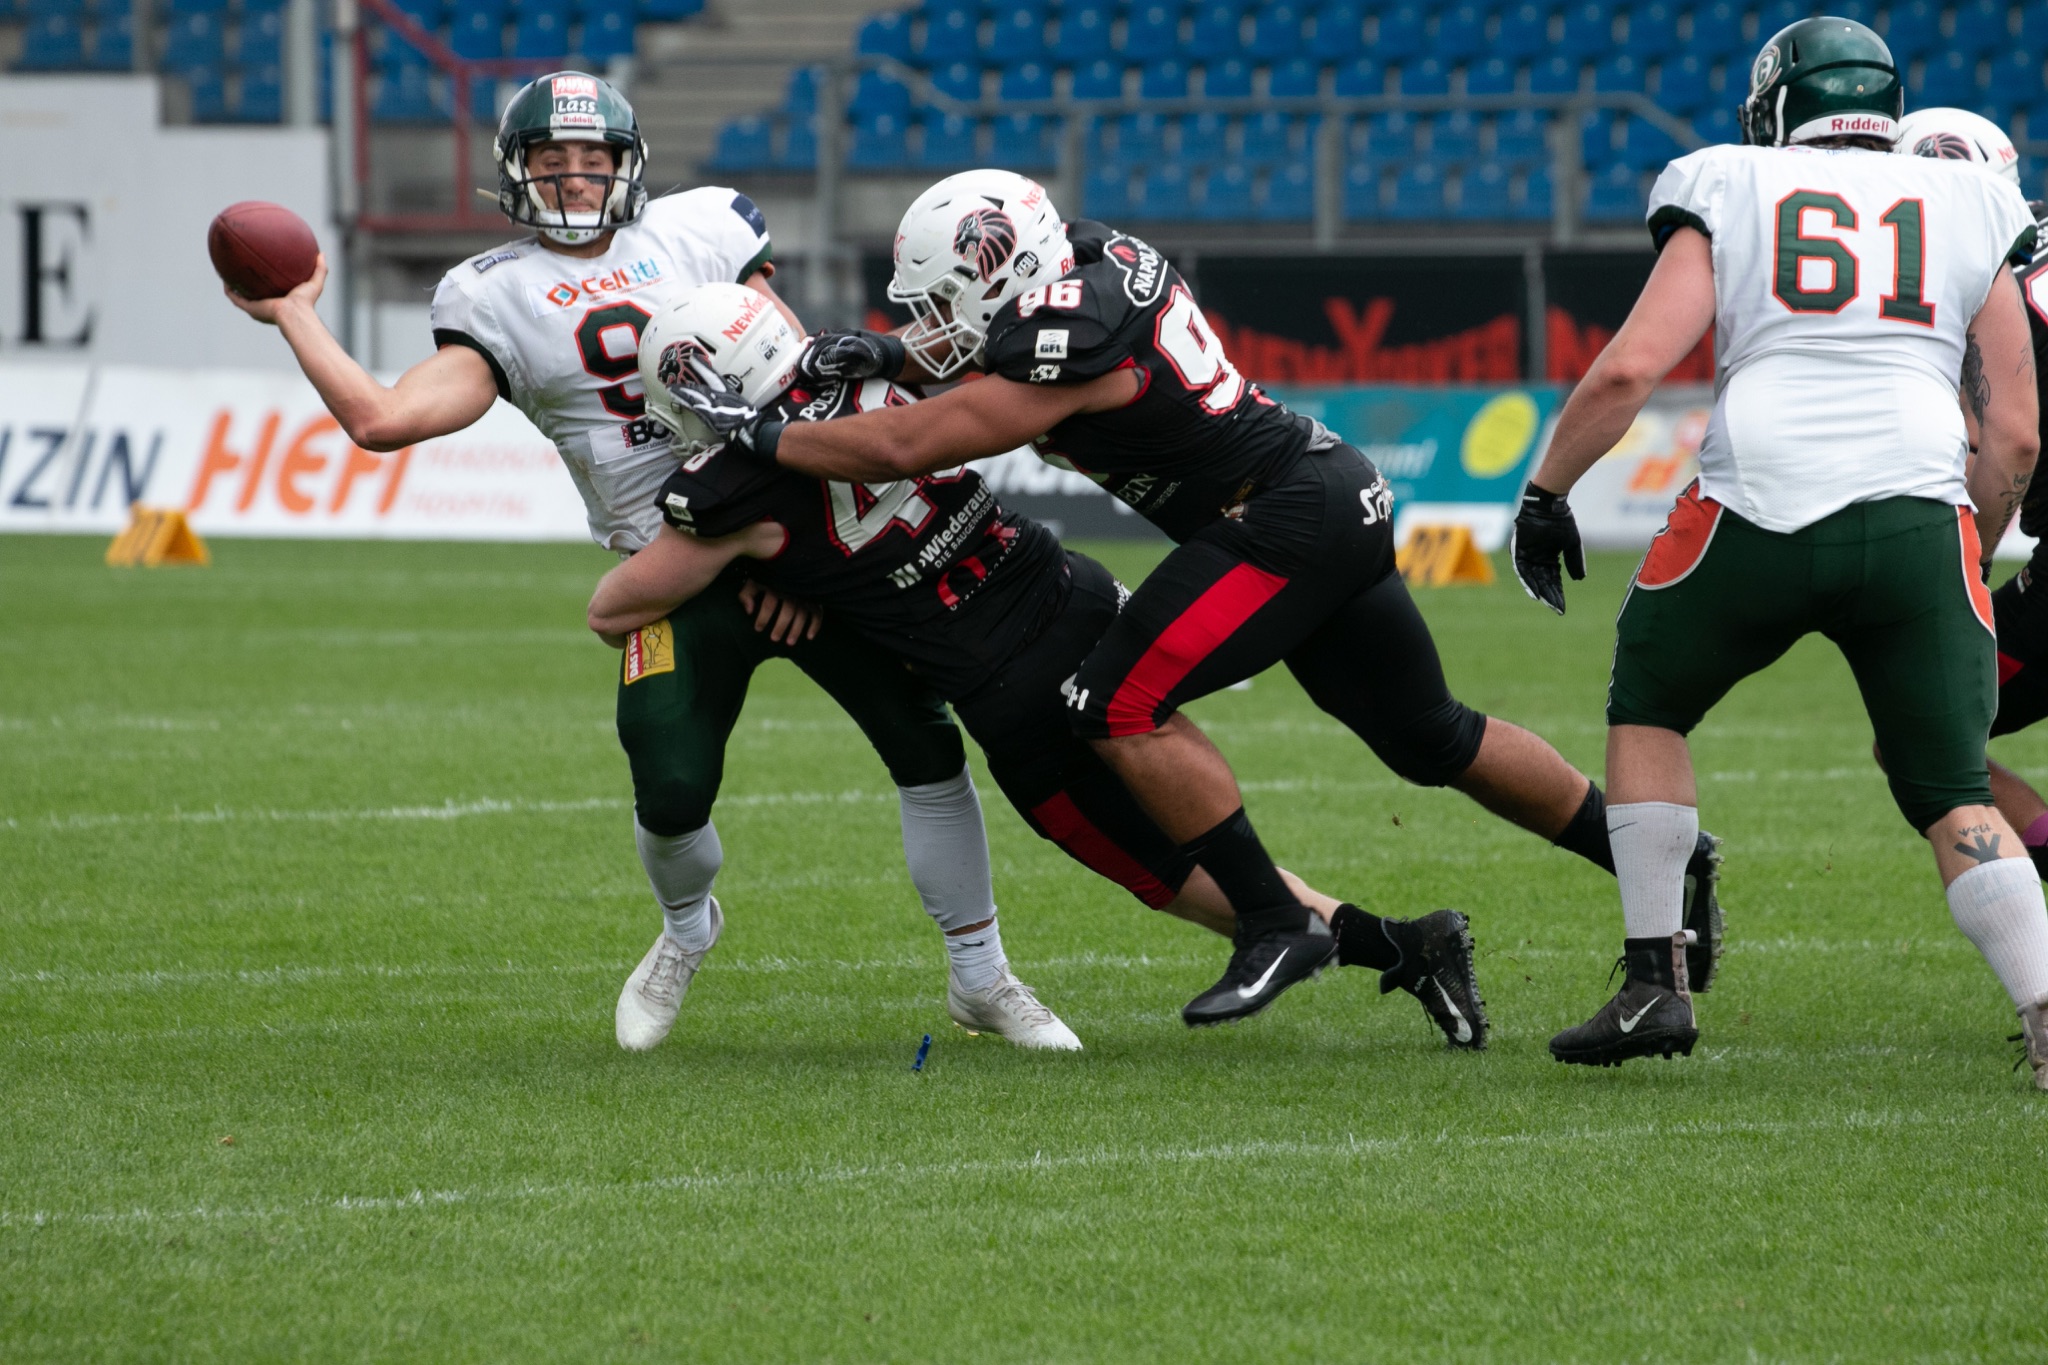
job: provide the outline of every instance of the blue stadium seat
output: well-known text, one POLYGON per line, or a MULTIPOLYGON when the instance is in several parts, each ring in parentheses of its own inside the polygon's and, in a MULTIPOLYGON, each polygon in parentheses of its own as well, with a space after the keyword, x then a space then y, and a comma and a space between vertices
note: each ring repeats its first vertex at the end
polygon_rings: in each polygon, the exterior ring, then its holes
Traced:
POLYGON ((115 15, 103 15, 96 24, 88 64, 92 69, 110 71, 127 71, 134 67, 134 21, 131 13, 115 15))
POLYGON ((1370 56, 1360 56, 1338 67, 1335 77, 1334 91, 1337 98, 1366 98, 1383 96, 1386 92, 1386 74, 1380 63, 1370 56))
POLYGON ((2048 51, 2048 5, 2035 0, 2022 8, 2018 33, 2015 42, 2016 47, 2037 52, 2048 51))
POLYGON ((1485 33, 1486 13, 1476 4, 1467 0, 1442 12, 1439 18, 1437 32, 1429 50, 1445 63, 1455 65, 1481 56, 1486 50, 1485 33))
POLYGON ((1179 100, 1188 97, 1188 69, 1184 63, 1173 57, 1148 63, 1143 69, 1140 80, 1139 95, 1142 100, 1179 100))
POLYGON ((929 77, 933 89, 946 97, 963 102, 974 102, 981 99, 983 79, 980 67, 969 62, 953 62, 934 70, 929 77))
MULTIPOLYGON (((2043 61, 2039 50, 2013 47, 1993 58, 1986 90, 2007 108, 2039 105, 2048 89, 2044 89, 2043 61)), ((2032 135, 2038 140, 2048 128, 2040 128, 2032 135)), ((2044 120, 2037 114, 2033 125, 2040 125, 2044 120)))
POLYGON ((1082 188, 1082 211, 1089 216, 1114 221, 1129 216, 1128 174, 1122 165, 1097 165, 1089 166, 1082 188))
POLYGON ((1434 57, 1424 57, 1404 63, 1400 69, 1398 81, 1399 94, 1410 97, 1444 96, 1449 94, 1449 73, 1443 63, 1434 57))
POLYGON ((1354 163, 1347 168, 1342 189, 1342 214, 1347 220, 1372 220, 1383 216, 1382 174, 1380 166, 1364 163, 1354 163))
POLYGON ((1021 5, 1012 5, 1006 9, 993 25, 984 53, 986 60, 993 64, 1009 64, 1029 60, 1040 60, 1046 56, 1045 16, 1042 11, 1021 5))
MULTIPOLYGON (((1203 95, 1211 99, 1246 99, 1252 95, 1252 70, 1244 60, 1234 57, 1208 63, 1203 72, 1203 95)), ((1147 91, 1147 98, 1159 98, 1167 96, 1154 95, 1147 91)))
POLYGON ((1529 90, 1536 94, 1560 95, 1577 93, 1580 88, 1580 63, 1559 54, 1554 54, 1532 65, 1529 74, 1529 90))
POLYGON ((1277 0, 1261 7, 1253 14, 1252 34, 1247 50, 1253 59, 1268 62, 1274 62, 1295 56, 1302 51, 1304 17, 1298 7, 1289 0, 1277 0))
POLYGON ((815 115, 796 116, 788 120, 776 161, 777 169, 790 172, 806 172, 815 170, 818 157, 815 115))
POLYGON ((1827 0, 1819 6, 1818 12, 1837 17, 1847 18, 1875 29, 1877 16, 1876 6, 1868 0, 1827 0))
MULTIPOLYGON (((476 76, 471 79, 469 85, 470 96, 469 100, 471 116, 474 121, 488 125, 496 124, 500 111, 497 99, 501 82, 491 77, 476 76)), ((509 92, 517 89, 517 83, 503 82, 509 92)))
POLYGON ((1315 98, 1320 92, 1320 69, 1307 57, 1296 57, 1275 64, 1270 70, 1268 80, 1268 95, 1274 99, 1315 98))
POLYGON ((913 58, 912 27, 907 13, 885 12, 871 16, 856 30, 855 53, 860 56, 889 59, 908 64, 913 58))
POLYGON ((1549 221, 1553 216, 1553 195, 1551 178, 1547 169, 1539 167, 1529 170, 1522 179, 1521 193, 1511 203, 1512 217, 1526 221, 1549 221))
POLYGON ((1748 58, 1755 53, 1746 51, 1746 40, 1743 34, 1741 10, 1729 0, 1716 0, 1692 10, 1692 35, 1688 47, 1708 60, 1724 55, 1741 54, 1745 71, 1748 58))
POLYGON ((880 112, 860 116, 853 122, 846 160, 849 169, 868 171, 892 171, 907 168, 909 162, 905 121, 894 113, 880 112))
POLYGON ((1420 55, 1426 50, 1425 14, 1419 5, 1404 0, 1380 14, 1377 38, 1370 51, 1382 61, 1404 61, 1420 55))
POLYGON ((1445 201, 1445 182, 1442 170, 1434 162, 1417 162, 1405 168, 1394 179, 1387 217, 1399 220, 1439 220, 1448 216, 1445 201))
MULTIPOLYGON (((86 16, 86 0, 27 0, 25 11, 26 18, 31 21, 53 17, 60 17, 82 22, 86 16)), ((224 0, 220 8, 225 8, 224 0)))
POLYGON ((773 162, 772 127, 768 119, 762 116, 750 115, 727 120, 720 128, 715 140, 712 154, 706 164, 708 169, 736 172, 752 172, 768 168, 773 162))
POLYGON ((524 8, 515 19, 510 56, 515 59, 542 60, 559 60, 568 54, 568 28, 565 8, 546 7, 524 8))
POLYGON ((23 47, 18 69, 26 71, 46 71, 81 67, 84 63, 83 31, 77 19, 70 15, 53 14, 32 20, 23 33, 23 47))
POLYGON ((1124 115, 1115 120, 1113 127, 1116 159, 1134 166, 1165 160, 1168 122, 1159 114, 1143 111, 1124 115))
POLYGON ((886 113, 896 117, 900 124, 907 121, 912 103, 910 91, 901 81, 883 71, 866 69, 858 76, 853 96, 846 109, 851 116, 859 118, 886 113))
POLYGON ((1497 121, 1494 128, 1494 157, 1506 165, 1548 164, 1550 157, 1547 136, 1551 118, 1547 112, 1522 109, 1511 112, 1497 121))
POLYGON ((1354 123, 1349 130, 1348 146, 1351 161, 1380 165, 1401 164, 1415 158, 1418 127, 1413 116, 1401 111, 1391 111, 1374 115, 1354 123))
POLYGON ((1629 10, 1623 50, 1642 62, 1653 61, 1679 50, 1676 9, 1666 0, 1648 0, 1629 10))
MULTIPOLYGON (((395 0, 398 8, 431 33, 440 29, 448 19, 448 7, 445 0, 395 0)), ((246 5, 243 12, 248 13, 246 5)))
POLYGON ((1237 4, 1211 0, 1196 11, 1184 50, 1186 58, 1199 61, 1241 56, 1243 50, 1242 29, 1243 9, 1237 4))
POLYGON ((926 110, 920 119, 921 137, 916 163, 920 168, 945 171, 980 164, 976 122, 962 115, 926 110))
POLYGON ((1669 133, 1649 120, 1639 117, 1630 117, 1622 130, 1620 159, 1625 164, 1640 170, 1661 171, 1668 162, 1684 154, 1686 149, 1669 133))
POLYGON ((1917 84, 1909 87, 1913 92, 1915 107, 1944 106, 1970 106, 1977 98, 1976 57, 1952 49, 1932 55, 1926 60, 1923 73, 1917 84))
POLYGON ((1696 53, 1689 52, 1666 60, 1660 65, 1657 99, 1659 106, 1677 113, 1689 114, 1705 105, 1711 96, 1709 64, 1696 53))
POLYGON ((1465 74, 1465 90, 1469 96, 1497 96, 1514 93, 1515 70, 1505 59, 1496 56, 1474 63, 1467 68, 1465 74))
POLYGON ((1585 199, 1586 221, 1603 224, 1641 223, 1645 217, 1645 204, 1639 172, 1624 164, 1616 163, 1602 169, 1591 177, 1585 199))
POLYGON ((1314 176, 1308 164, 1302 161, 1291 161, 1275 168, 1268 177, 1264 193, 1255 206, 1258 219, 1266 221, 1305 222, 1314 217, 1314 176))
POLYGON ((637 8, 638 18, 646 22, 681 22, 701 12, 706 0, 638 0, 637 8))
POLYGON ((1457 218, 1479 220, 1501 220, 1511 216, 1511 181, 1506 171, 1497 163, 1489 163, 1466 171, 1460 179, 1460 193, 1455 212, 1457 218))
POLYGON ((193 120, 200 123, 224 122, 228 116, 225 84, 221 70, 217 67, 191 69, 175 73, 183 79, 191 99, 191 112, 193 120))
POLYGON ((1938 46, 1940 42, 1940 7, 1931 0, 1899 0, 1888 8, 1884 36, 1896 62, 1902 65, 1938 46))
POLYGON ((204 68, 217 69, 224 65, 222 25, 219 16, 209 13, 193 13, 175 17, 165 26, 165 45, 160 64, 162 70, 183 72, 204 68))
POLYGON ((498 4, 485 2, 460 4, 454 15, 449 43, 457 56, 472 60, 496 60, 503 56, 504 11, 498 4))
POLYGON ((1430 140, 1431 158, 1441 164, 1468 164, 1480 160, 1480 127, 1478 121, 1468 112, 1461 110, 1437 118, 1432 122, 1430 140))
POLYGON ((1976 55, 1992 55, 2012 42, 2012 36, 2008 24, 2008 9, 2004 0, 1964 0, 1955 10, 1953 32, 1950 40, 1953 47, 1976 55))
POLYGON ((1624 93, 1642 93, 1646 85, 1646 74, 1638 59, 1626 53, 1615 53, 1600 61, 1594 68, 1594 88, 1596 92, 1609 94, 1624 93))
POLYGON ((1807 0, 1765 0, 1758 14, 1756 36, 1756 41, 1759 45, 1791 24, 1810 16, 1814 13, 1814 6, 1807 0))
POLYGON ((1053 98, 1053 81, 1052 70, 1041 62, 1031 60, 1007 67, 1002 71, 998 86, 998 99, 1008 102, 1045 101, 1053 98))
POLYGON ((1076 65, 1108 56, 1112 50, 1112 30, 1109 13, 1103 8, 1069 6, 1061 15, 1054 40, 1049 50, 1053 59, 1064 64, 1076 65))
POLYGON ((1595 109, 1585 113, 1580 126, 1580 139, 1583 162, 1587 167, 1604 166, 1613 161, 1617 154, 1617 137, 1618 121, 1614 111, 1606 109, 1595 109))
POLYGON ((1228 148, 1229 119, 1212 111, 1185 115, 1179 120, 1180 146, 1179 158, 1188 164, 1200 166, 1220 164, 1230 159, 1228 148))
POLYGON ((1581 0, 1565 9, 1562 37, 1557 49, 1563 54, 1583 61, 1600 57, 1607 53, 1613 45, 1614 8, 1600 0, 1581 0))
POLYGON ((278 123, 283 118, 281 68, 275 64, 242 69, 233 115, 235 121, 253 123, 278 123))
POLYGON ((283 15, 277 11, 257 11, 244 14, 239 30, 236 61, 238 66, 244 68, 267 65, 282 65, 283 15))
POLYGON ((1549 47, 1547 11, 1533 0, 1524 0, 1502 14, 1498 36, 1493 46, 1494 53, 1511 62, 1532 60, 1546 53, 1549 47))
POLYGON ((1057 162, 1055 147, 1058 123, 1041 115, 1025 113, 1009 113, 990 121, 990 155, 994 164, 1017 171, 1039 171, 1053 168, 1057 162))
MULTIPOLYGON (((225 16, 229 8, 228 0, 167 0, 163 12, 168 16, 197 13, 204 13, 225 16)), ((29 0, 29 11, 32 15, 45 11, 51 0, 29 0)), ((80 9, 85 8, 81 2, 70 7, 80 9)))
POLYGON ((819 94, 823 78, 821 69, 814 67, 799 67, 792 71, 788 79, 781 108, 784 113, 808 117, 817 111, 819 94))
MULTIPOLYGON (((371 102, 371 115, 376 121, 390 123, 411 123, 434 122, 446 117, 446 108, 430 68, 422 62, 408 61, 379 67, 376 93, 371 102)), ((193 89, 195 109, 201 95, 196 85, 193 89)))
POLYGON ((1126 69, 1119 63, 1105 58, 1091 62, 1073 71, 1072 96, 1077 99, 1122 99, 1126 69))
POLYGON ((1180 6, 1159 0, 1149 2, 1133 8, 1129 15, 1123 50, 1128 59, 1139 62, 1162 60, 1175 56, 1180 48, 1179 26, 1180 6))
POLYGON ((949 9, 932 15, 925 24, 921 42, 914 49, 916 56, 925 64, 934 66, 956 61, 975 61, 979 56, 977 21, 972 12, 962 9, 949 9))
POLYGON ((1131 208, 1132 217, 1150 220, 1177 220, 1189 217, 1192 209, 1189 180, 1186 168, 1176 163, 1169 162, 1146 169, 1140 178, 1140 185, 1131 208))
POLYGON ((624 4, 611 3, 588 9, 581 27, 576 49, 586 61, 601 66, 617 58, 629 56, 635 51, 635 30, 630 3, 624 4))
POLYGON ((1696 132, 1710 145, 1735 144, 1741 141, 1739 126, 1734 109, 1723 103, 1711 106, 1694 118, 1693 125, 1696 132))
POLYGON ((1253 216, 1253 179, 1241 165, 1229 165, 1210 170, 1195 208, 1199 218, 1214 221, 1248 220, 1253 216))
POLYGON ((1328 0, 1311 15, 1311 31, 1308 50, 1320 61, 1327 63, 1340 63, 1356 56, 1364 49, 1362 8, 1351 0, 1328 0))
POLYGON ((1246 119, 1242 125, 1240 158, 1247 164, 1255 166, 1272 164, 1299 156, 1305 151, 1304 140, 1301 136, 1302 125, 1297 117, 1276 111, 1268 110, 1246 119))

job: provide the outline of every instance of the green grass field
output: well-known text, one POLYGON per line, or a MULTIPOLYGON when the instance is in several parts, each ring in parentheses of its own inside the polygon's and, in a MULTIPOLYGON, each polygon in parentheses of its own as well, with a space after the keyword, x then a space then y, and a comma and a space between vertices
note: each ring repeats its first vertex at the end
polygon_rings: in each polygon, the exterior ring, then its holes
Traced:
MULTIPOLYGON (((626 766, 610 728, 615 658, 581 629, 582 602, 608 559, 593 548, 218 542, 212 569, 112 572, 85 539, 0 538, 0 1360, 1471 1361, 2048 1359, 2048 1104, 2012 1072, 2014 1020, 1992 975, 1950 924, 1928 854, 1890 807, 1846 668, 1813 641, 1737 691, 1696 737, 1705 824, 1726 837, 1730 950, 1693 1058, 1593 1072, 1553 1064, 1545 1041, 1598 1006, 1621 930, 1611 880, 1446 793, 1405 788, 1278 673, 1193 708, 1236 764, 1268 845, 1310 880, 1390 914, 1455 904, 1472 915, 1495 1035, 1485 1055, 1450 1055, 1411 1000, 1336 971, 1241 1028, 1189 1033, 1176 1010, 1221 969, 1223 943, 1139 907, 1036 840, 997 798, 987 807, 1007 942, 1017 968, 1086 1040, 1081 1056, 1027 1056, 946 1021, 943 955, 901 869, 892 788, 850 723, 787 664, 764 670, 734 740, 720 821, 728 928, 664 1048, 627 1056, 611 1040, 614 996, 660 923, 632 852, 626 766), (936 1038, 923 1074, 908 1069, 922 1033, 936 1038)), ((1502 584, 1422 594, 1461 696, 1538 730, 1595 771, 1612 616, 1631 561, 1602 555, 1561 622, 1502 584)), ((2000 749, 2021 771, 2048 777, 2048 737, 2019 735, 2000 749)), ((1092 546, 1132 578, 1152 551, 1092 546)))

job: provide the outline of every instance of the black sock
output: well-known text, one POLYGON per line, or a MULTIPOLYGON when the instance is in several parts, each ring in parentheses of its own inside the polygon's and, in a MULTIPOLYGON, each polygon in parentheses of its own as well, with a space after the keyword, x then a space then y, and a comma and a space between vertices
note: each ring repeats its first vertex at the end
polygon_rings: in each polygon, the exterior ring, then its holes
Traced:
POLYGON ((1205 868, 1230 902, 1237 917, 1240 935, 1306 927, 1306 920, 1312 913, 1291 894, 1240 806, 1228 819, 1183 846, 1190 859, 1205 868))
POLYGON ((2044 881, 2048 881, 2048 845, 2026 845, 2027 851, 2037 869, 2037 873, 2044 881))
POLYGON ((1580 807, 1564 830, 1552 840, 1555 845, 1580 856, 1611 874, 1616 873, 1605 816, 1606 800, 1600 788, 1589 781, 1587 793, 1580 807))
POLYGON ((1339 964, 1387 971, 1399 965, 1403 955, 1385 933, 1382 919, 1350 903, 1343 903, 1332 915, 1331 926, 1337 935, 1339 964))

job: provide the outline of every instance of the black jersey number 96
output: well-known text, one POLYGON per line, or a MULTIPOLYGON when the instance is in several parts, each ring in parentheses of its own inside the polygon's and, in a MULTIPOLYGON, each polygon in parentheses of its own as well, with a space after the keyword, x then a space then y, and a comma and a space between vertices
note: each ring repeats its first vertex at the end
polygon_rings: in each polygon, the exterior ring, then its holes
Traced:
MULTIPOLYGON (((633 303, 617 303, 589 309, 578 324, 575 335, 579 356, 586 371, 598 379, 620 381, 638 377, 638 340, 651 315, 633 303)), ((611 383, 599 389, 599 397, 606 411, 622 418, 639 418, 645 414, 645 396, 629 394, 624 383, 611 383)))

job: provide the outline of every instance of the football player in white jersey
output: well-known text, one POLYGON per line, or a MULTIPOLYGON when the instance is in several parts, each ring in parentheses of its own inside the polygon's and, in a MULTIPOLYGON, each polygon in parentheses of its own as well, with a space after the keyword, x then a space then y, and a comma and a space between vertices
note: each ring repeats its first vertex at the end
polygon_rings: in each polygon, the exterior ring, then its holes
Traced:
MULTIPOLYGON (((359 447, 387 451, 457 431, 479 419, 499 397, 519 407, 555 444, 585 502, 593 540, 625 556, 645 545, 662 525, 655 494, 674 467, 667 431, 646 419, 638 378, 638 335, 662 305, 704 282, 738 282, 759 292, 762 308, 784 308, 770 287, 771 243, 762 214, 744 194, 709 186, 649 201, 643 180, 647 151, 629 103, 602 79, 565 71, 531 81, 507 105, 496 143, 500 210, 533 234, 469 258, 444 276, 431 311, 437 351, 386 388, 347 355, 313 313, 326 270, 279 300, 229 299, 257 320, 277 325, 332 413, 359 447)), ((664 917, 664 928, 622 988, 614 1018, 620 1046, 645 1051, 667 1037, 692 978, 724 926, 712 888, 723 854, 711 817, 727 742, 755 668, 768 657, 787 656, 833 696, 870 738, 899 788, 905 855, 924 907, 945 933, 952 1000, 965 1002, 978 1027, 1028 1047, 1072 1050, 1081 1044, 1008 970, 996 921, 985 833, 961 738, 937 694, 851 630, 824 626, 767 597, 758 623, 738 599, 754 591, 736 576, 724 592, 708 593, 625 639, 616 717, 635 783, 635 841, 664 917)))
POLYGON ((1589 1021, 1551 1040, 1559 1061, 1610 1066, 1634 1056, 1690 1051, 1697 1037, 1680 924, 1681 871, 1697 833, 1696 789, 1685 736, 1731 687, 1816 630, 1840 647, 1858 681, 1899 810, 1930 842, 1955 922, 1988 959, 2019 1013, 2036 1084, 2048 1089, 2048 905, 2021 842, 1993 805, 1983 754, 1998 689, 1991 606, 1980 572, 2027 486, 2039 446, 2032 342, 2008 262, 2032 250, 2036 223, 2015 188, 1964 164, 1890 155, 1904 101, 1887 46, 1862 24, 1824 16, 1780 30, 1758 53, 1741 119, 1746 145, 1712 147, 1671 162, 1654 187, 1648 221, 1662 255, 1629 319, 1571 396, 1516 521, 1514 562, 1530 595, 1563 611, 1560 555, 1584 574, 1566 493, 1620 439, 1661 377, 1715 326, 1717 398, 1700 450, 1701 477, 1684 492, 1639 569, 1620 614, 1608 701, 1609 818, 1626 928, 1624 987, 1589 1021), (1982 435, 1970 462, 1958 388, 1965 389, 1982 435))

